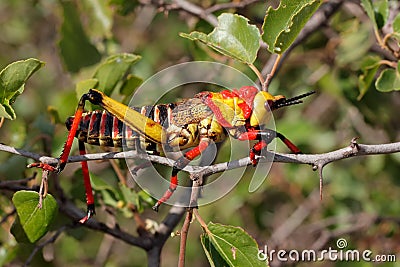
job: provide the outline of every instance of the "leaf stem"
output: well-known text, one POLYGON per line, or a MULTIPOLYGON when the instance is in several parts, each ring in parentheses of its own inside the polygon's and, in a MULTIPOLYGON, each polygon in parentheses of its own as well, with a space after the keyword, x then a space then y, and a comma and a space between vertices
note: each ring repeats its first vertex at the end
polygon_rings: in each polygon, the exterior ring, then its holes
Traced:
MULTIPOLYGON (((249 65, 249 66, 257 76, 261 84, 264 85, 265 82, 263 77, 260 71, 256 68, 254 64, 251 63, 247 65, 249 65)), ((264 91, 264 88, 263 89, 264 91)))
POLYGON ((278 53, 274 63, 270 73, 268 74, 266 79, 264 83, 263 84, 263 89, 264 91, 268 91, 268 88, 269 84, 277 69, 280 61, 282 57, 282 55, 278 53))
POLYGON ((381 60, 380 59, 379 64, 383 65, 384 64, 390 67, 395 68, 397 67, 397 62, 395 62, 387 60, 381 60))
POLYGON ((206 233, 206 234, 210 235, 211 233, 207 226, 207 225, 202 218, 199 213, 197 208, 194 208, 193 210, 193 214, 194 214, 197 220, 200 224, 203 229, 206 233))

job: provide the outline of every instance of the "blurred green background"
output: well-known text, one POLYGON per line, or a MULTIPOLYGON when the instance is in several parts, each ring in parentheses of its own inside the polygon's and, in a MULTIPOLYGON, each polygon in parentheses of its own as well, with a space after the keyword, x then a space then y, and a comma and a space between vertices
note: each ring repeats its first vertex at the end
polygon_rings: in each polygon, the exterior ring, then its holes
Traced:
MULTIPOLYGON (((62 121, 74 113, 78 99, 75 89, 76 83, 91 77, 97 64, 109 55, 125 52, 141 55, 142 59, 134 66, 133 73, 144 80, 159 71, 179 63, 196 60, 207 60, 221 62, 235 67, 256 80, 255 74, 247 67, 210 51, 205 52, 198 44, 179 37, 179 33, 197 30, 208 32, 212 30, 212 25, 168 3, 117 0, 103 1, 1 0, 0 5, 0 68, 14 61, 34 57, 47 63, 28 82, 23 93, 14 104, 18 119, 12 121, 6 120, 0 130, 0 143, 43 154, 60 155, 67 133, 62 121)), ((400 153, 390 155, 359 157, 336 162, 324 168, 323 200, 319 200, 319 176, 310 166, 291 164, 274 164, 268 178, 256 192, 249 194, 248 189, 252 170, 250 166, 241 182, 227 195, 213 204, 201 207, 200 213, 205 220, 242 227, 254 237, 261 248, 265 245, 281 249, 299 249, 336 247, 337 238, 346 238, 349 249, 370 249, 375 254, 397 254, 399 263, 400 238, 400 153)), ((290 97, 313 89, 318 93, 306 100, 304 104, 281 110, 275 114, 276 127, 306 153, 323 153, 347 146, 353 137, 359 137, 359 143, 376 144, 400 141, 400 93, 380 93, 372 87, 359 101, 358 77, 363 60, 370 55, 379 54, 370 23, 358 2, 348 1, 319 29, 292 51, 271 83, 270 92, 290 97)), ((145 266, 145 252, 100 233, 80 228, 64 232, 57 240, 35 255, 31 266, 145 266)), ((33 245, 17 244, 9 232, 14 216, 2 220, 0 235, 0 265, 21 266, 32 252, 33 245)), ((0 152, 0 181, 22 179, 32 174, 32 170, 26 170, 27 159, 0 152)), ((191 226, 187 248, 187 262, 192 266, 204 266, 208 264, 199 241, 200 227, 196 222, 191 226)), ((260 1, 239 9, 222 10, 243 15, 260 28, 268 5, 276 5, 276 1, 260 1)), ((79 188, 80 179, 70 171, 60 176, 63 189, 83 207, 83 190, 79 188)), ((179 237, 170 237, 162 252, 162 266, 176 266, 179 249, 179 237)), ((3 190, 0 199, 0 214, 2 218, 12 210, 11 192, 3 190)), ((117 215, 120 227, 135 233, 134 220, 117 215)), ((270 55, 262 48, 256 62, 257 68, 262 69, 270 55)), ((109 166, 97 174, 116 183, 116 176, 109 166)), ((204 8, 227 2, 205 0, 192 2, 204 8)), ((141 216, 159 221, 162 215, 147 209, 141 216)), ((188 91, 175 93, 166 101, 173 101, 183 94, 187 97, 196 92, 188 91)), ((322 262, 316 266, 345 266, 346 262, 322 262)), ((107 221, 107 213, 99 209, 98 220, 107 221)), ((351 266, 375 266, 371 263, 358 262, 351 266)), ((277 151, 287 152, 287 148, 278 142, 277 151)), ((392 263, 386 263, 378 266, 399 266, 392 263)), ((102 151, 97 148, 89 147, 90 152, 102 151)), ((309 266, 309 262, 297 266, 309 266)))

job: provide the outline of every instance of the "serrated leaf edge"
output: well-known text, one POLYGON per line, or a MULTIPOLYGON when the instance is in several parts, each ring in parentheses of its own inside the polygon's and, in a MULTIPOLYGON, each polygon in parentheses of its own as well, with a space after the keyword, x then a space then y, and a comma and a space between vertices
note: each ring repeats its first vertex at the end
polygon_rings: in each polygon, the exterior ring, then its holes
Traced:
MULTIPOLYGON (((224 225, 222 224, 216 224, 211 222, 207 225, 209 226, 211 225, 229 228, 234 228, 249 236, 256 246, 257 246, 257 242, 254 239, 254 238, 249 235, 243 228, 235 226, 224 225)), ((210 234, 207 234, 208 237, 214 241, 213 245, 219 248, 218 252, 224 252, 221 256, 224 255, 223 257, 232 267, 232 264, 234 264, 230 259, 229 257, 225 256, 226 254, 223 250, 217 243, 213 233, 210 232, 210 234)), ((233 247, 237 248, 232 244, 228 242, 221 238, 219 238, 221 241, 226 243, 232 247, 233 247)), ((244 255, 246 259, 250 258, 245 255, 246 254, 241 253, 241 251, 239 248, 239 253, 240 251, 241 255, 244 255)), ((246 260, 249 262, 251 262, 251 260, 246 260)))

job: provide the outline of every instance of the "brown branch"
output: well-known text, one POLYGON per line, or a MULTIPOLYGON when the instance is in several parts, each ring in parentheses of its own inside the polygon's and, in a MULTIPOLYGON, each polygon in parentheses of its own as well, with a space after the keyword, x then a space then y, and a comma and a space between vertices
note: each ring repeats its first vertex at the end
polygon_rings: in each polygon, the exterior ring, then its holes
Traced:
POLYGON ((16 209, 14 208, 13 207, 12 211, 9 212, 4 215, 0 221, 0 225, 4 223, 8 220, 8 218, 12 216, 16 213, 16 209))
MULTIPOLYGON (((400 152, 400 142, 372 145, 358 144, 353 141, 350 146, 326 153, 316 154, 291 154, 267 152, 274 154, 273 162, 287 163, 306 164, 314 166, 324 166, 332 162, 352 157, 369 155, 388 154, 400 152)), ((67 159, 69 163, 75 162, 86 161, 110 159, 122 159, 129 158, 146 159, 153 162, 172 167, 175 161, 164 157, 139 153, 135 151, 127 151, 125 152, 114 152, 98 153, 75 156, 71 156, 67 159)), ((209 175, 227 170, 234 169, 251 165, 250 159, 248 157, 232 161, 231 162, 221 163, 203 167, 197 166, 187 166, 182 170, 191 173, 200 172, 204 175, 209 175)), ((44 156, 31 152, 0 144, 0 150, 25 157, 31 158, 49 164, 57 164, 58 159, 44 156)))
POLYGON ((205 20, 214 26, 217 26, 218 24, 217 18, 212 14, 210 13, 206 13, 204 9, 194 4, 184 0, 174 0, 173 3, 175 4, 181 9, 187 12, 197 16, 205 20))
POLYGON ((60 235, 63 232, 70 226, 64 225, 62 226, 61 226, 51 238, 43 242, 38 245, 36 245, 30 254, 28 258, 25 262, 23 266, 29 266, 34 257, 38 251, 47 245, 51 243, 54 243, 60 235))
MULTIPOLYGON (((166 241, 170 236, 173 230, 181 220, 185 213, 186 209, 182 203, 178 202, 173 206, 170 209, 167 215, 157 230, 157 232, 154 236, 152 248, 147 252, 148 266, 159 266, 160 264, 161 250, 164 245, 166 241)), ((185 200, 184 203, 188 203, 185 200)))
POLYGON ((205 10, 206 13, 212 13, 221 10, 235 8, 233 9, 244 8, 247 6, 258 2, 263 2, 260 0, 246 0, 244 1, 235 1, 226 3, 216 4, 210 7, 205 10))
MULTIPOLYGON (((155 235, 141 235, 138 237, 132 235, 118 227, 110 227, 105 224, 92 219, 82 226, 108 234, 129 244, 143 248, 148 252, 149 266, 158 266, 161 249, 173 230, 180 221, 186 210, 180 202, 178 205, 171 208, 168 214, 160 225, 155 235)), ((272 161, 277 162, 303 164, 307 164, 318 167, 321 172, 323 167, 332 162, 347 158, 368 155, 387 154, 400 152, 400 142, 394 143, 373 145, 357 144, 354 138, 349 146, 331 152, 319 154, 301 154, 297 155, 293 154, 275 153, 272 161)), ((183 170, 190 173, 193 181, 192 195, 190 199, 189 206, 194 207, 196 206, 198 194, 205 176, 223 171, 247 166, 251 164, 250 160, 248 157, 240 159, 225 163, 221 163, 202 167, 188 166, 183 170)), ((173 165, 174 161, 158 156, 137 153, 133 151, 125 152, 112 152, 106 153, 88 154, 84 156, 73 156, 69 157, 69 162, 76 162, 84 160, 95 160, 131 158, 141 158, 169 166, 173 165)), ((84 212, 78 208, 61 193, 58 199, 59 203, 60 211, 66 215, 74 221, 77 221, 84 216, 84 212)), ((0 150, 52 164, 59 162, 56 158, 46 157, 27 151, 0 144, 0 150)), ((13 190, 31 190, 31 188, 6 181, 0 182, 0 189, 13 190)), ((194 213, 197 219, 207 232, 206 225, 199 216, 196 207, 194 213)))
POLYGON ((185 261, 186 243, 189 229, 192 219, 192 214, 193 216, 192 209, 189 209, 186 214, 186 217, 183 225, 181 231, 180 236, 181 238, 180 243, 179 258, 178 263, 178 267, 184 267, 185 265, 185 261))
MULTIPOLYGON (((383 154, 387 154, 400 152, 400 142, 374 145, 357 144, 353 139, 351 144, 347 147, 330 152, 319 154, 294 154, 274 153, 273 162, 307 164, 318 167, 320 169, 332 162, 352 157, 383 154)), ((114 152, 90 154, 82 156, 70 156, 68 162, 75 162, 93 160, 136 158, 147 159, 153 162, 173 167, 174 161, 163 157, 137 153, 133 151, 126 152, 114 152)), ((216 164, 202 167, 198 166, 187 166, 182 170, 194 174, 190 176, 196 183, 202 184, 202 177, 227 170, 239 168, 251 165, 250 159, 247 157, 229 162, 216 164)), ((84 225, 89 228, 107 233, 118 238, 130 244, 138 246, 147 249, 152 245, 150 239, 139 239, 115 228, 110 228, 105 225, 94 220, 91 220, 84 225)), ((50 164, 55 164, 59 161, 55 158, 42 156, 38 154, 4 145, 0 143, 0 150, 41 161, 50 164)), ((66 199, 60 209, 71 218, 76 221, 84 216, 83 212, 66 199)), ((27 188, 8 181, 2 181, 0 184, 0 189, 15 190, 25 189, 27 188)), ((172 230, 169 226, 171 222, 166 219, 163 226, 159 228, 159 234, 168 235, 172 230)), ((176 210, 171 209, 171 212, 182 216, 184 212, 184 208, 177 207, 176 210)), ((192 196, 190 206, 194 208, 197 198, 192 196)), ((200 186, 194 186, 193 189, 200 188, 200 186)), ((263 162, 262 158, 259 162, 263 162)))
POLYGON ((270 240, 273 246, 283 243, 286 239, 292 235, 293 233, 312 212, 318 206, 319 202, 318 201, 317 192, 313 191, 304 202, 300 204, 296 210, 291 214, 289 218, 278 227, 272 234, 270 240))
POLYGON ((206 21, 215 27, 219 24, 216 16, 213 13, 221 10, 233 8, 237 9, 244 8, 248 6, 257 2, 263 2, 260 0, 253 0, 237 1, 226 3, 217 4, 212 6, 208 8, 204 8, 185 0, 174 0, 170 2, 156 1, 148 1, 142 0, 139 2, 143 5, 151 5, 156 6, 160 11, 180 10, 186 12, 190 14, 206 21))

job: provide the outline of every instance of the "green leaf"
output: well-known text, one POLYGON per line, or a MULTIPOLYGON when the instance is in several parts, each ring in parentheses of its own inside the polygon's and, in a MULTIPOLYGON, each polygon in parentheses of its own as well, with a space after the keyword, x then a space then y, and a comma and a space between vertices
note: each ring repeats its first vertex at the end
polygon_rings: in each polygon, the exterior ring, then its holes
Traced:
POLYGON ((61 38, 59 42, 60 52, 67 69, 71 72, 78 72, 83 67, 92 65, 100 61, 101 56, 97 49, 90 41, 83 29, 76 7, 72 1, 61 1, 63 9, 63 14, 64 20, 61 27, 61 38))
POLYGON ((82 11, 85 15, 85 18, 88 22, 86 27, 89 36, 93 38, 105 38, 109 39, 112 38, 112 24, 113 12, 109 5, 108 1, 100 0, 85 0, 81 1, 81 5, 82 11))
POLYGON ((258 260, 258 254, 259 250, 256 241, 250 236, 240 227, 228 226, 219 224, 209 223, 208 228, 211 234, 204 233, 201 237, 202 244, 209 261, 212 266, 266 266, 265 261, 258 260))
POLYGON ((39 195, 37 192, 29 191, 17 191, 13 196, 12 200, 15 207, 22 227, 26 235, 31 243, 35 242, 48 232, 50 225, 57 213, 58 209, 56 200, 49 194, 43 199, 42 208, 38 208, 39 199, 39 195))
MULTIPOLYGON (((105 190, 109 190, 113 192, 117 191, 116 190, 112 185, 106 182, 101 178, 99 176, 95 175, 92 173, 90 173, 91 182, 93 189, 98 191, 105 190)), ((80 171, 77 171, 78 175, 82 175, 81 177, 83 177, 83 175, 80 171)))
POLYGON ((374 3, 370 0, 361 0, 361 4, 372 22, 375 29, 380 29, 384 26, 387 21, 389 14, 389 9, 387 0, 384 0, 378 1, 374 3))
POLYGON ((131 96, 134 91, 143 83, 143 79, 137 76, 130 74, 129 74, 120 89, 120 94, 124 95, 125 96, 131 96))
POLYGON ((125 185, 120 183, 119 187, 121 194, 119 204, 121 206, 117 207, 121 210, 125 217, 130 218, 133 214, 131 208, 133 204, 136 207, 137 211, 142 212, 143 208, 142 207, 140 211, 138 204, 137 206, 138 199, 138 195, 135 191, 134 189, 130 188, 125 185))
POLYGON ((348 29, 340 34, 341 41, 337 48, 337 55, 336 60, 339 66, 343 66, 349 64, 357 65, 357 63, 363 59, 372 45, 370 35, 370 29, 365 25, 360 24, 355 20, 354 23, 350 23, 350 25, 348 29), (354 48, 357 47, 357 49, 354 48))
POLYGON ((99 82, 98 79, 92 78, 90 79, 88 79, 80 81, 76 84, 76 88, 75 89, 77 96, 78 99, 80 99, 83 94, 88 93, 89 89, 92 89, 97 87, 99 82))
POLYGON ((396 69, 386 69, 382 71, 382 72, 376 81, 376 87, 378 91, 383 92, 399 91, 400 89, 400 64, 399 62, 396 69))
POLYGON ((363 73, 359 76, 359 88, 360 94, 359 92, 358 100, 362 100, 361 99, 365 94, 371 85, 374 79, 376 73, 379 68, 381 58, 378 56, 370 56, 365 58, 361 66, 361 69, 363 73))
POLYGON ((17 216, 14 222, 11 227, 10 231, 18 243, 30 243, 30 242, 21 224, 19 217, 17 216))
POLYGON ((137 198, 136 205, 137 209, 139 212, 143 212, 145 207, 151 207, 155 205, 157 201, 147 192, 144 190, 137 192, 137 198))
POLYGON ((207 258, 209 262, 212 267, 219 266, 229 266, 229 264, 222 258, 220 254, 214 246, 210 240, 206 235, 202 235, 201 239, 201 243, 204 250, 206 254, 207 258))
POLYGON ((375 18, 378 29, 381 29, 386 23, 388 19, 389 15, 389 10, 388 1, 386 0, 382 0, 375 3, 374 2, 375 14, 375 18))
POLYGON ((392 36, 397 39, 397 40, 400 44, 400 12, 395 18, 393 22, 393 31, 392 36))
POLYGON ((117 84, 127 73, 131 66, 135 64, 141 57, 137 55, 126 53, 119 54, 113 55, 107 58, 97 69, 95 73, 93 78, 97 79, 99 82, 97 89, 104 92, 106 95, 110 95, 115 88, 117 84))
POLYGON ((400 13, 398 14, 397 14, 393 22, 393 28, 394 32, 400 34, 400 13))
POLYGON ((245 63, 250 64, 255 61, 259 47, 260 35, 259 31, 256 26, 248 23, 248 19, 240 15, 227 13, 223 13, 218 18, 218 26, 208 35, 204 33, 195 31, 189 34, 181 33, 180 36, 193 40, 198 40, 204 43, 208 46, 227 56, 245 63))
POLYGON ((115 197, 115 195, 110 192, 112 191, 106 190, 101 190, 101 193, 102 197, 101 198, 104 204, 108 205, 108 206, 116 208, 118 206, 119 202, 115 197))
POLYGON ((366 12, 371 21, 373 22, 374 28, 377 28, 377 26, 375 18, 375 13, 373 5, 371 0, 361 0, 361 4, 364 9, 366 12))
POLYGON ((30 59, 18 61, 12 63, 5 67, 0 73, 0 117, 5 117, 5 118, 14 120, 16 117, 15 111, 11 106, 19 95, 24 91, 24 85, 31 75, 44 66, 45 63, 34 58, 30 58, 30 59))
POLYGON ((117 207, 118 205, 118 201, 120 197, 121 193, 119 189, 119 188, 116 187, 107 182, 98 176, 92 173, 90 173, 90 179, 93 189, 100 192, 102 196, 102 199, 105 204, 113 207, 117 207))
POLYGON ((276 9, 269 7, 266 14, 262 28, 263 30, 262 38, 268 45, 268 50, 272 53, 280 54, 286 51, 294 41, 306 23, 318 8, 322 2, 321 0, 301 0, 297 1, 287 0, 282 0, 278 8, 276 9))

